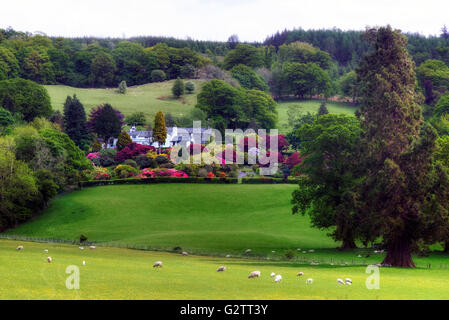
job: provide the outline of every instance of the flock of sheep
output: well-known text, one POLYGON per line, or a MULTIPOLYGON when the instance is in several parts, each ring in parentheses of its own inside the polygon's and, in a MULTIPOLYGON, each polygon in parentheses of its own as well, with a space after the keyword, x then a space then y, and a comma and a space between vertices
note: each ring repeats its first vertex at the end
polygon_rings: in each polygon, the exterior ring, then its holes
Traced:
MULTIPOLYGON (((337 279, 337 283, 341 285, 352 285, 352 281, 350 278, 346 278, 344 282, 341 278, 337 279)), ((282 280, 282 276, 273 272, 270 275, 270 277, 274 278, 274 283, 278 283, 282 280)), ((253 271, 249 274, 248 278, 258 278, 262 275, 260 271, 253 271)), ((162 268, 163 264, 162 261, 157 261, 153 264, 153 268, 162 268)), ((219 266, 216 271, 218 272, 222 272, 226 271, 226 267, 224 266, 219 266)), ((311 284, 313 283, 313 279, 309 277, 306 281, 306 284, 311 284)), ((305 276, 303 272, 299 272, 296 277, 300 277, 305 276)), ((245 254, 249 254, 251 251, 251 249, 245 250, 245 254)), ((188 255, 188 253, 186 252, 182 252, 183 257, 188 255)), ((314 250, 310 250, 309 252, 314 252, 314 250)), ((227 255, 226 257, 228 258, 231 256, 227 255)))
MULTIPOLYGON (((352 280, 349 278, 347 278, 343 281, 341 278, 337 279, 337 283, 341 285, 352 285, 352 280)), ((274 283, 278 283, 282 280, 282 276, 273 272, 270 275, 270 277, 274 278, 274 283)), ((253 271, 249 274, 248 278, 258 278, 262 275, 260 271, 253 271)), ((157 261, 153 264, 153 268, 162 268, 163 264, 162 261, 157 261)), ((227 271, 225 266, 219 266, 216 271, 221 272, 227 271)), ((306 284, 313 284, 313 279, 311 278, 306 279, 306 284)), ((21 246, 17 246, 16 250, 21 251, 25 247, 21 246)), ((296 277, 300 277, 304 276, 304 272, 299 272, 296 277)), ((50 263, 52 262, 52 259, 49 255, 47 258, 47 262, 50 263)), ((189 254, 185 252, 180 253, 184 256, 188 256, 189 254)), ((93 250, 97 247, 93 246, 90 246, 89 249, 93 250)), ((249 249, 244 252, 248 254, 252 251, 249 249)), ((48 249, 44 249, 44 253, 49 253, 48 249)), ((79 247, 80 250, 84 250, 84 247, 79 247)), ((87 263, 83 260, 82 264, 84 265, 87 263)), ((309 252, 313 252, 311 249, 309 252)))

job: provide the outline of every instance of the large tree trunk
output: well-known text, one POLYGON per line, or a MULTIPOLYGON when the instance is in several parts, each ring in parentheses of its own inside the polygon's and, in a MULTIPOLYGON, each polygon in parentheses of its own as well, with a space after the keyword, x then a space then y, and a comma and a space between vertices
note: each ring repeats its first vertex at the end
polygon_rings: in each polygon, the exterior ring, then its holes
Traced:
POLYGON ((394 267, 413 268, 415 267, 412 257, 410 247, 410 241, 404 238, 400 238, 393 241, 391 241, 387 247, 387 254, 382 264, 386 265, 390 265, 394 267))
POLYGON ((355 245, 354 239, 350 238, 348 239, 344 239, 342 243, 341 250, 352 250, 357 248, 356 243, 355 245))
POLYGON ((445 242, 444 253, 449 253, 449 241, 447 241, 445 242))

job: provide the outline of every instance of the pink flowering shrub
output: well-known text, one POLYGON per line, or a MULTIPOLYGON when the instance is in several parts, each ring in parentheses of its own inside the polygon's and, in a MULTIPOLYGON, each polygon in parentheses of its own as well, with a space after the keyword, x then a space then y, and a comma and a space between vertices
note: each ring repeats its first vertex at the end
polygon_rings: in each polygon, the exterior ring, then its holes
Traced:
POLYGON ((109 174, 107 173, 103 173, 99 172, 95 174, 94 179, 95 180, 110 180, 111 178, 109 174))
MULTIPOLYGON (((280 152, 285 151, 287 151, 290 145, 288 141, 286 139, 284 135, 278 135, 278 149, 280 152)), ((274 137, 264 135, 266 136, 261 136, 262 142, 261 146, 264 146, 264 142, 266 150, 270 149, 271 143, 271 142, 274 137)))
POLYGON ((188 176, 185 172, 175 169, 154 169, 146 168, 148 169, 143 169, 140 174, 135 177, 140 178, 146 178, 165 177, 177 177, 181 178, 188 177, 188 176))
MULTIPOLYGON (((278 164, 284 163, 285 160, 281 153, 277 152, 275 152, 275 155, 277 155, 277 160, 278 164)), ((262 167, 267 167, 269 166, 269 162, 268 164, 263 164, 259 163, 259 166, 262 167)), ((266 153, 266 157, 270 157, 272 153, 268 152, 266 153)))
POLYGON ((141 154, 145 154, 149 152, 149 151, 156 152, 156 149, 152 146, 141 145, 136 143, 130 143, 124 148, 116 154, 115 159, 118 163, 122 163, 124 161, 128 159, 131 159, 141 154))
POLYGON ((92 160, 92 159, 99 158, 100 156, 99 152, 95 152, 93 153, 89 153, 86 157, 87 159, 92 160))

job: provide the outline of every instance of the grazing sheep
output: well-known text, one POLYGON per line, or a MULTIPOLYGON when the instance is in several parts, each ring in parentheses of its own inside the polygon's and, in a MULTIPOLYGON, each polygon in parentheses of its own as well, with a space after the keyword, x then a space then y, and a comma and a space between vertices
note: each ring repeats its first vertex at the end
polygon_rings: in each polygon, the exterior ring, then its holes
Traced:
POLYGON ((342 285, 345 285, 345 282, 341 279, 337 279, 337 282, 342 285))
POLYGON ((314 261, 313 262, 312 260, 311 265, 318 265, 320 264, 314 261))
POLYGON ((312 284, 313 283, 313 279, 311 278, 310 278, 306 280, 306 284, 312 284))
POLYGON ((50 264, 52 262, 52 258, 50 257, 48 257, 47 260, 50 264))
POLYGON ((230 255, 226 255, 226 258, 230 258, 231 256, 230 255))
POLYGON ((80 250, 84 250, 84 247, 79 247, 80 250))
POLYGON ((189 255, 188 252, 182 252, 183 257, 184 256, 188 256, 189 255))
POLYGON ((160 261, 156 261, 153 266, 154 269, 156 267, 161 268, 162 266, 162 262, 160 261))
POLYGON ((350 278, 346 278, 345 281, 346 284, 352 284, 352 280, 350 278))
POLYGON ((44 253, 48 253, 49 252, 47 248, 46 250, 45 248, 44 253))
POLYGON ((352 285, 352 282, 345 282, 346 285, 352 285))
POLYGON ((251 253, 252 250, 251 249, 247 249, 245 252, 245 254, 247 254, 251 253))
POLYGON ((356 257, 361 258, 362 258, 362 256, 360 254, 356 257))
POLYGON ((301 251, 301 248, 298 248, 297 251, 301 251))
POLYGON ((260 271, 253 271, 253 273, 252 271, 248 277, 249 278, 255 278, 260 277, 261 273, 260 271))
POLYGON ((280 275, 276 275, 274 281, 277 283, 281 281, 282 280, 282 276, 280 275))
POLYGON ((23 246, 19 246, 15 249, 19 251, 23 250, 23 246))
POLYGON ((217 270, 217 272, 222 272, 226 271, 226 267, 224 266, 220 266, 217 270))
POLYGON ((270 277, 275 277, 276 274, 273 272, 270 274, 270 277))
POLYGON ((85 266, 86 264, 85 260, 84 262, 83 260, 82 265, 85 266))
POLYGON ((300 277, 304 275, 304 273, 303 272, 299 272, 297 275, 297 277, 300 277))
POLYGON ((308 251, 311 253, 314 253, 315 251, 316 250, 312 249, 308 251))
POLYGON ((89 249, 94 250, 92 249, 96 249, 96 246, 90 246, 89 249))

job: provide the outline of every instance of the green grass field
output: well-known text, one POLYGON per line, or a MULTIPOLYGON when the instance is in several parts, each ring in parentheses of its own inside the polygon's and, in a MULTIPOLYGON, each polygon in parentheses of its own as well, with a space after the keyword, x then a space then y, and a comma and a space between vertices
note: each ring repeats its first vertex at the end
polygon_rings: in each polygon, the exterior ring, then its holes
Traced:
POLYGON ((178 246, 190 252, 225 255, 230 254, 240 254, 250 247, 255 255, 265 255, 274 252, 283 254, 284 250, 302 248, 307 249, 330 248, 338 246, 323 232, 309 227, 308 218, 291 214, 291 193, 297 187, 293 185, 243 185, 162 184, 158 185, 128 185, 88 188, 59 197, 52 201, 50 208, 40 217, 7 233, 23 236, 75 240, 82 234, 86 235, 90 241, 103 242, 113 245, 126 245, 170 250, 178 246))
POLYGON ((115 88, 103 89, 84 89, 58 85, 49 85, 45 86, 48 91, 51 98, 53 109, 63 111, 63 105, 68 95, 76 94, 85 107, 88 115, 90 109, 104 103, 110 103, 113 107, 118 109, 126 116, 131 114, 137 111, 144 112, 148 121, 152 120, 159 109, 170 113, 175 116, 181 116, 187 114, 196 104, 196 93, 199 92, 204 82, 203 80, 188 80, 195 84, 195 94, 184 94, 180 99, 173 99, 171 91, 174 80, 157 83, 152 83, 139 86, 129 87, 126 94, 121 94, 117 93, 115 88))
POLYGON ((252 299, 263 300, 288 299, 449 299, 449 270, 380 268, 380 290, 368 290, 365 285, 367 279, 366 266, 350 266, 346 267, 325 265, 311 266, 298 263, 194 256, 182 256, 178 254, 98 247, 94 250, 79 250, 77 246, 0 240, 0 299, 189 299, 252 299), (66 289, 66 268, 71 265, 78 266, 80 271, 80 290, 70 290, 66 289), (353 286, 342 286, 337 284, 336 279, 350 277, 353 282, 353 286), (269 275, 272 271, 283 276, 283 281, 276 284, 269 275), (248 274, 255 270, 261 271, 261 278, 248 279, 248 274), (154 261, 163 261, 163 268, 155 270, 152 266, 154 261), (222 273, 216 272, 217 266, 225 265, 228 269, 222 273), (313 278, 313 284, 306 285, 305 278, 313 278), (304 277, 299 278, 295 275, 300 271, 304 272, 304 277), (14 250, 19 245, 25 246, 23 251, 14 250), (52 256, 52 263, 46 262, 47 256, 52 256), (49 253, 44 253, 44 249, 48 249, 49 253), (82 261, 87 262, 84 267, 82 261))
MULTIPOLYGON (((278 104, 278 114, 279 118, 278 123, 278 128, 280 133, 284 134, 288 133, 291 129, 288 125, 288 116, 287 111, 291 105, 298 106, 300 111, 305 114, 309 112, 313 114, 317 113, 319 108, 322 101, 318 100, 306 100, 302 101, 280 101, 278 104)), ((342 114, 353 115, 358 108, 349 104, 329 101, 326 101, 326 107, 330 113, 335 113, 342 114)))
POLYGON ((367 265, 381 262, 384 256, 369 249, 360 249, 350 252, 341 252, 335 249, 338 245, 322 231, 311 228, 308 218, 291 214, 290 197, 295 185, 243 185, 161 184, 157 185, 130 185, 95 187, 73 192, 53 199, 49 209, 36 219, 2 235, 41 238, 77 240, 82 233, 98 245, 96 250, 79 250, 77 245, 0 240, 0 299, 449 299, 449 258, 438 251, 425 258, 414 257, 417 269, 380 268, 380 290, 368 290, 365 285, 367 265), (65 288, 66 268, 70 265, 78 265, 81 271, 81 290, 69 290, 65 288), (335 279, 347 277, 353 279, 353 286, 339 286, 335 279), (247 279, 248 273, 258 269, 263 273, 260 279, 247 279), (191 254, 187 256, 169 252, 177 245, 191 254), (277 284, 268 276, 272 272, 282 275, 283 281, 277 284), (165 266, 159 270, 152 269, 153 262, 162 260, 165 266), (288 261, 284 255, 287 250, 295 251, 295 257, 288 261), (218 274, 215 269, 223 264, 229 270, 218 274), (315 279, 312 285, 305 285, 305 278, 315 279), (304 279, 295 276, 300 270, 306 274, 304 279), (154 251, 124 249, 128 246, 132 248, 149 249, 154 251), (244 250, 252 249, 251 255, 245 256, 244 250), (25 246, 23 251, 14 250, 19 245, 25 246), (47 255, 53 258, 52 264, 46 261, 47 255), (311 260, 320 264, 311 266, 311 260))

